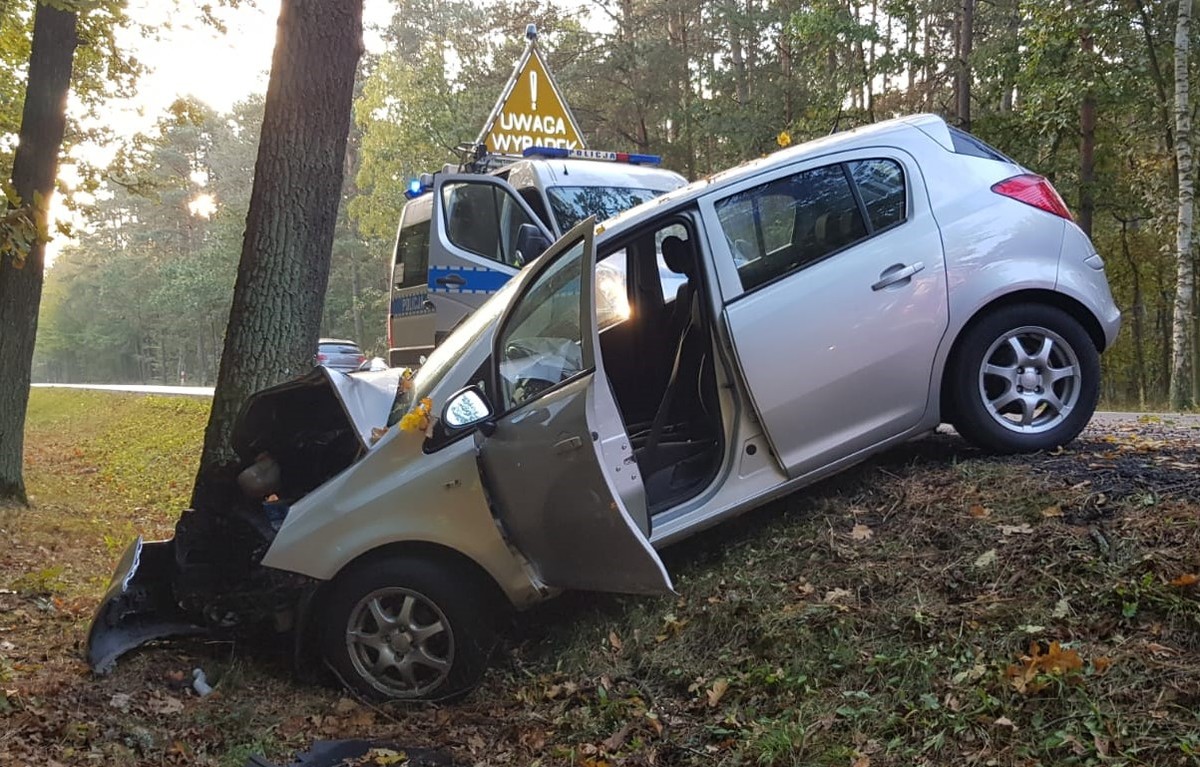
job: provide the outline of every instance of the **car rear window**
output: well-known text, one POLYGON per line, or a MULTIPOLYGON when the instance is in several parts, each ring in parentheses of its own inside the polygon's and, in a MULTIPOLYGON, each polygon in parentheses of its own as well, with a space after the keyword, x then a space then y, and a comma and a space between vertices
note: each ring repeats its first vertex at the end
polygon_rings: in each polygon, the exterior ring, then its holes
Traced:
POLYGON ((319 345, 319 351, 328 354, 350 354, 355 355, 360 354, 360 350, 356 345, 348 344, 333 344, 325 343, 319 345))
POLYGON ((957 128, 948 126, 954 149, 956 153, 1012 164, 1016 164, 1013 160, 978 138, 957 128))

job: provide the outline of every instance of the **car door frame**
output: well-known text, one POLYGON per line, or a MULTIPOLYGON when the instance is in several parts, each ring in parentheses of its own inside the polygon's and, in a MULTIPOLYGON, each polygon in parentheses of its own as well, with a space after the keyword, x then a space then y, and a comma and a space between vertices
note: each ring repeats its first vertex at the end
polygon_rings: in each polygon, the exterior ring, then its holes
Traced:
MULTIPOLYGON (((645 497, 632 448, 604 372, 600 351, 595 305, 595 218, 588 217, 552 245, 524 279, 519 292, 496 324, 491 353, 493 404, 496 413, 489 418, 490 427, 474 432, 482 480, 502 527, 517 549, 536 567, 547 586, 628 593, 674 593, 670 578, 639 521, 647 515, 645 497), (598 481, 577 490, 582 498, 594 498, 593 512, 605 507, 601 514, 581 515, 578 523, 579 541, 558 543, 553 552, 536 549, 543 541, 522 532, 527 523, 549 518, 548 511, 505 502, 513 490, 508 475, 490 465, 489 444, 505 429, 536 428, 547 418, 541 405, 565 392, 574 397, 585 397, 584 422, 575 434, 554 434, 556 454, 560 448, 573 459, 592 454, 598 481), (504 331, 530 288, 581 241, 585 251, 580 255, 581 370, 511 408, 502 407, 500 369, 504 331), (598 562, 578 553, 606 545, 620 548, 609 562, 598 562), (616 520, 602 517, 608 510, 616 514, 616 520)), ((552 482, 553 467, 542 463, 535 477, 525 473, 523 483, 552 482)), ((568 462, 568 457, 549 459, 568 462)), ((566 468, 554 478, 566 475, 566 468)))
MULTIPOLYGON (((782 280, 790 279, 816 265, 834 259, 875 238, 901 229, 915 219, 927 220, 938 234, 940 257, 936 263, 926 263, 930 274, 940 272, 945 279, 945 253, 941 243, 939 226, 934 216, 923 170, 913 154, 903 146, 881 144, 832 151, 787 163, 707 194, 697 201, 708 240, 720 303, 718 326, 724 342, 732 351, 739 382, 760 421, 773 454, 787 471, 784 446, 777 444, 756 400, 741 359, 727 313, 731 305, 782 280), (904 222, 872 234, 866 238, 829 253, 799 268, 747 289, 743 288, 731 248, 725 237, 716 208, 716 203, 729 197, 794 175, 825 166, 869 159, 890 159, 899 163, 905 178, 906 217, 904 222)), ((802 473, 787 472, 792 479, 823 472, 826 468, 862 451, 856 449, 830 461, 825 467, 810 467, 802 473)), ((948 331, 949 291, 943 291, 940 310, 945 316, 941 340, 948 331)), ((931 383, 926 394, 924 414, 934 405, 935 391, 931 383)), ((937 352, 941 345, 940 341, 931 352, 933 360, 929 370, 931 378, 937 370, 937 352)), ((883 442, 898 436, 892 435, 879 440, 883 442)))
MULTIPOLYGON (((496 187, 508 194, 533 224, 539 228, 549 241, 553 242, 556 238, 512 185, 505 180, 488 174, 455 173, 451 174, 437 173, 434 177, 431 193, 433 197, 431 216, 432 222, 426 280, 429 300, 433 304, 435 312, 446 316, 438 318, 435 345, 439 343, 464 314, 472 312, 516 274, 521 268, 476 253, 455 244, 449 236, 449 212, 446 208, 443 191, 447 184, 465 184, 496 187), (454 273, 469 270, 480 279, 474 288, 469 281, 461 288, 446 283, 454 277, 454 273), (460 266, 451 265, 456 260, 464 264, 460 266)), ((534 254, 527 257, 527 263, 540 255, 534 254)))

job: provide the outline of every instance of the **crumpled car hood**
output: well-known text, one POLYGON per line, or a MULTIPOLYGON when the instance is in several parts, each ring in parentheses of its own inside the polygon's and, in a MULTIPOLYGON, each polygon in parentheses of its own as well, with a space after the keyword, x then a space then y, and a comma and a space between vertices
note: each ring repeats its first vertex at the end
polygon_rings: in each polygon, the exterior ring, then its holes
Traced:
POLYGON ((306 375, 257 392, 247 399, 232 435, 232 445, 244 460, 251 460, 260 450, 259 435, 272 433, 272 426, 279 421, 293 419, 312 407, 328 406, 330 398, 334 400, 351 423, 364 449, 371 447, 371 430, 386 424, 404 368, 392 368, 381 371, 347 374, 318 366, 306 375))

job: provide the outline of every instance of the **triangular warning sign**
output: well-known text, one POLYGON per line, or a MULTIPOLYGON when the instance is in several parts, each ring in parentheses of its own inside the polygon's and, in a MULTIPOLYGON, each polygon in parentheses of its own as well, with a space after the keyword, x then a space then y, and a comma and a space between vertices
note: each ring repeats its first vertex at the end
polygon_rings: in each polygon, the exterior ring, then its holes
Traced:
POLYGON ((495 107, 477 143, 485 143, 488 153, 511 155, 518 155, 531 146, 557 147, 572 149, 584 149, 585 145, 582 135, 534 43, 531 41, 495 107))

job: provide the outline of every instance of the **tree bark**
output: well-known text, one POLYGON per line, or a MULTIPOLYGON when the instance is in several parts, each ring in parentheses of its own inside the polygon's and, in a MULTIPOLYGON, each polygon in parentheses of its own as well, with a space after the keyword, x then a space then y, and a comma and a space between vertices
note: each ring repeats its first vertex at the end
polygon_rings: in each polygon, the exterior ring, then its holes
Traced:
POLYGON ((249 394, 309 371, 318 339, 342 184, 356 68, 362 49, 362 0, 282 0, 245 234, 214 398, 192 500, 195 509, 219 509, 230 500, 239 459, 231 446, 231 432, 237 416, 249 394))
MULTIPOLYGON (((47 224, 47 201, 53 192, 66 124, 65 112, 77 40, 77 15, 39 2, 36 6, 27 85, 18 145, 13 158, 12 185, 24 204, 32 204, 33 216, 41 230, 47 224)), ((20 267, 9 257, 0 256, 0 499, 27 503, 23 474, 23 441, 39 306, 43 287, 45 243, 37 238, 20 267)))
POLYGON ((971 84, 972 76, 970 60, 973 46, 974 0, 962 0, 962 11, 959 46, 959 57, 956 84, 956 115, 959 127, 967 131, 971 131, 971 84))
POLYGON ((1095 168, 1095 140, 1097 113, 1097 102, 1090 84, 1094 71, 1094 39, 1090 29, 1084 29, 1081 33, 1081 46, 1084 63, 1084 71, 1088 74, 1089 85, 1085 88, 1080 107, 1080 176, 1078 225, 1090 239, 1092 233, 1095 205, 1094 198, 1095 168))
POLYGON ((1192 0, 1178 0, 1178 9, 1175 40, 1175 144, 1178 172, 1178 207, 1176 239, 1176 284, 1172 321, 1172 360, 1169 394, 1170 405, 1174 409, 1182 409, 1190 405, 1190 335, 1193 318, 1194 278, 1194 264, 1192 250, 1195 193, 1192 162, 1191 119, 1189 96, 1189 49, 1192 0))

